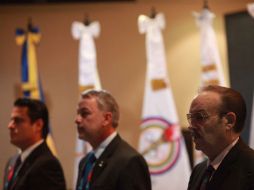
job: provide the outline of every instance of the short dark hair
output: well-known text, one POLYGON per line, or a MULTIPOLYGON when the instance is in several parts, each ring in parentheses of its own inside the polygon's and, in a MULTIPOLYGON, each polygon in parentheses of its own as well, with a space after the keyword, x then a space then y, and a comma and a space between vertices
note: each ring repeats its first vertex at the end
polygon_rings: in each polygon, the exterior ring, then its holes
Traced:
POLYGON ((45 140, 49 132, 49 121, 48 110, 45 104, 41 101, 36 99, 24 98, 19 98, 14 102, 14 106, 17 107, 27 107, 28 109, 28 115, 32 123, 39 119, 42 119, 43 121, 43 122, 42 136, 45 140))
POLYGON ((221 103, 219 112, 221 113, 234 112, 236 115, 236 124, 233 130, 237 133, 241 132, 243 130, 246 117, 246 114, 247 110, 245 101, 241 94, 237 91, 231 88, 224 87, 215 85, 207 85, 209 86, 205 86, 200 89, 200 92, 209 91, 214 92, 220 95, 221 99, 221 103))
POLYGON ((107 111, 112 113, 112 125, 115 129, 118 125, 120 115, 119 111, 119 107, 115 99, 110 93, 105 90, 85 90, 81 95, 82 98, 88 98, 95 97, 98 105, 98 108, 102 111, 107 111))

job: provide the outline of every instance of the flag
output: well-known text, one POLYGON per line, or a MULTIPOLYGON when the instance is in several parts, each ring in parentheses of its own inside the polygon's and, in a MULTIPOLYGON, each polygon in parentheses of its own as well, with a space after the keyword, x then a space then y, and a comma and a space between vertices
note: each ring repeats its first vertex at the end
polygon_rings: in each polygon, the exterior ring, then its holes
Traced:
POLYGON ((252 107, 251 118, 251 122, 250 131, 249 144, 252 149, 254 149, 254 92, 253 95, 252 107))
POLYGON ((141 128, 141 133, 139 141, 139 150, 146 160, 148 164, 152 182, 152 190, 186 190, 190 174, 190 166, 185 144, 181 131, 172 92, 167 74, 166 62, 164 46, 161 31, 165 26, 164 14, 158 13, 153 19, 143 15, 138 16, 138 27, 141 34, 146 34, 146 44, 147 66, 144 97, 143 104, 141 128))
MULTIPOLYGON (((71 30, 73 38, 80 41, 79 46, 79 89, 80 93, 88 89, 101 89, 100 81, 97 69, 96 52, 95 44, 94 42, 94 38, 98 37, 100 32, 100 26, 99 22, 95 21, 87 25, 80 22, 74 21, 71 26, 71 30)), ((76 146, 74 164, 74 171, 73 186, 75 190, 78 171, 78 166, 81 159, 87 153, 91 150, 91 145, 82 141, 77 138, 76 142, 76 146)))
MULTIPOLYGON (((34 27, 29 24, 28 31, 18 28, 16 31, 16 41, 17 45, 21 45, 22 47, 22 51, 21 72, 21 82, 22 82, 21 86, 22 92, 24 97, 36 99, 40 100, 44 102, 44 96, 42 86, 39 75, 36 56, 36 46, 39 42, 41 37, 41 35, 38 28, 34 27)), ((46 141, 50 149, 55 156, 56 154, 56 150, 54 142, 52 137, 52 133, 50 127, 49 128, 49 132, 46 141)))
POLYGON ((247 6, 247 10, 250 15, 250 17, 251 15, 253 19, 254 17, 254 3, 248 3, 247 6))
POLYGON ((209 8, 205 8, 199 13, 194 13, 195 18, 196 16, 196 23, 200 30, 200 45, 201 65, 202 71, 201 82, 201 86, 211 84, 223 86, 226 86, 226 83, 222 67, 218 49, 217 42, 214 30, 212 25, 215 14, 208 9, 209 8))
MULTIPOLYGON (((250 132, 249 141, 249 145, 253 150, 254 148, 254 91, 253 93, 252 109, 251 115, 251 119, 250 132)), ((249 3, 248 5, 247 3, 247 8, 248 12, 252 17, 253 19, 254 17, 254 3, 249 3)))
MULTIPOLYGON (((200 45, 201 67, 201 86, 210 85, 215 85, 226 86, 225 76, 224 76, 220 58, 216 39, 215 32, 212 25, 213 23, 213 19, 215 18, 215 14, 208 9, 209 8, 204 8, 200 13, 194 12, 195 20, 196 18, 196 23, 200 30, 200 45)), ((195 165, 206 159, 206 157, 202 152, 198 150, 194 150, 194 165, 195 165)))

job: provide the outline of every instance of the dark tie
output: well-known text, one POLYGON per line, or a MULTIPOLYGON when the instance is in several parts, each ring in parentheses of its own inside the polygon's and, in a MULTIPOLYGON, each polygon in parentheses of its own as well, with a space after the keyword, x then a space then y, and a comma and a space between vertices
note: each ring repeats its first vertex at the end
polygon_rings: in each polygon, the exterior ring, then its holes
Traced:
POLYGON ((207 186, 209 182, 211 177, 215 170, 211 165, 209 165, 206 170, 203 176, 200 187, 200 190, 206 190, 207 188, 207 186))
POLYGON ((10 189, 13 184, 15 184, 15 181, 17 177, 19 169, 20 169, 22 161, 21 163, 21 156, 19 155, 16 160, 15 164, 12 171, 11 172, 10 177, 9 175, 10 179, 8 181, 7 189, 10 189))
POLYGON ((82 178, 79 186, 78 190, 89 190, 90 180, 91 182, 92 169, 96 160, 96 158, 94 154, 95 153, 89 153, 87 157, 88 157, 86 162, 85 165, 82 178))

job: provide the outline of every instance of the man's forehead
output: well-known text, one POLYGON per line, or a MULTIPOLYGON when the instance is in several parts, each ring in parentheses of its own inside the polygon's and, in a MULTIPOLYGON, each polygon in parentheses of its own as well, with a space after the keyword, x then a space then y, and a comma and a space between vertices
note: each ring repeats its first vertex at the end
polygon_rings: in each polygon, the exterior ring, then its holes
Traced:
POLYGON ((196 109, 191 111, 190 113, 206 113, 207 111, 206 110, 201 108, 202 109, 196 109))
POLYGON ((13 111, 20 112, 27 112, 28 110, 28 108, 26 107, 21 106, 23 107, 20 106, 14 106, 13 109, 13 111))
POLYGON ((78 104, 78 108, 81 109, 88 109, 94 106, 96 102, 97 101, 93 98, 81 98, 78 104))
POLYGON ((20 115, 25 116, 23 115, 28 115, 28 108, 26 107, 20 107, 16 106, 14 107, 13 107, 12 111, 12 115, 20 115))
POLYGON ((192 102, 190 108, 190 110, 195 111, 195 112, 198 111, 206 110, 212 108, 217 107, 217 106, 220 102, 220 98, 219 94, 215 93, 216 92, 204 91, 206 92, 202 92, 195 97, 192 102))

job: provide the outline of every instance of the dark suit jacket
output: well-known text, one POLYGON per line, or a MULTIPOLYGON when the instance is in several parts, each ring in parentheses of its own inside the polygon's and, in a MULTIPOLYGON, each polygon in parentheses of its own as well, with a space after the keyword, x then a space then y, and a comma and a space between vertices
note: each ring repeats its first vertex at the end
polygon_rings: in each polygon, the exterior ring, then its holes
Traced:
MULTIPOLYGON (((10 190, 65 190, 66 188, 64 176, 62 168, 59 162, 53 155, 44 141, 43 143, 34 150, 31 153, 26 159, 23 164, 18 174, 14 184, 12 185, 10 190)), ((5 172, 5 176, 4 183, 5 184, 8 177, 7 177, 9 173, 15 162, 14 163, 15 158, 11 158, 7 164, 5 172)), ((17 155, 14 156, 17 157, 17 155)))
MULTIPOLYGON (((254 190, 254 151, 247 146, 240 138, 237 143, 229 152, 223 160, 218 168, 213 175, 212 179, 209 183, 208 190, 226 190, 230 189, 235 190, 254 190)), ((198 190, 201 180, 207 166, 207 162, 205 161, 195 167, 192 173, 189 181, 188 190, 198 190)))
MULTIPOLYGON (((135 150, 117 135, 107 147, 100 157, 98 159, 95 164, 92 175, 91 180, 90 186, 90 190, 151 190, 151 185, 150 176, 147 164, 143 157, 135 150)), ((82 172, 87 158, 85 156, 80 162, 79 168, 79 172, 76 190, 80 182, 82 172)))

